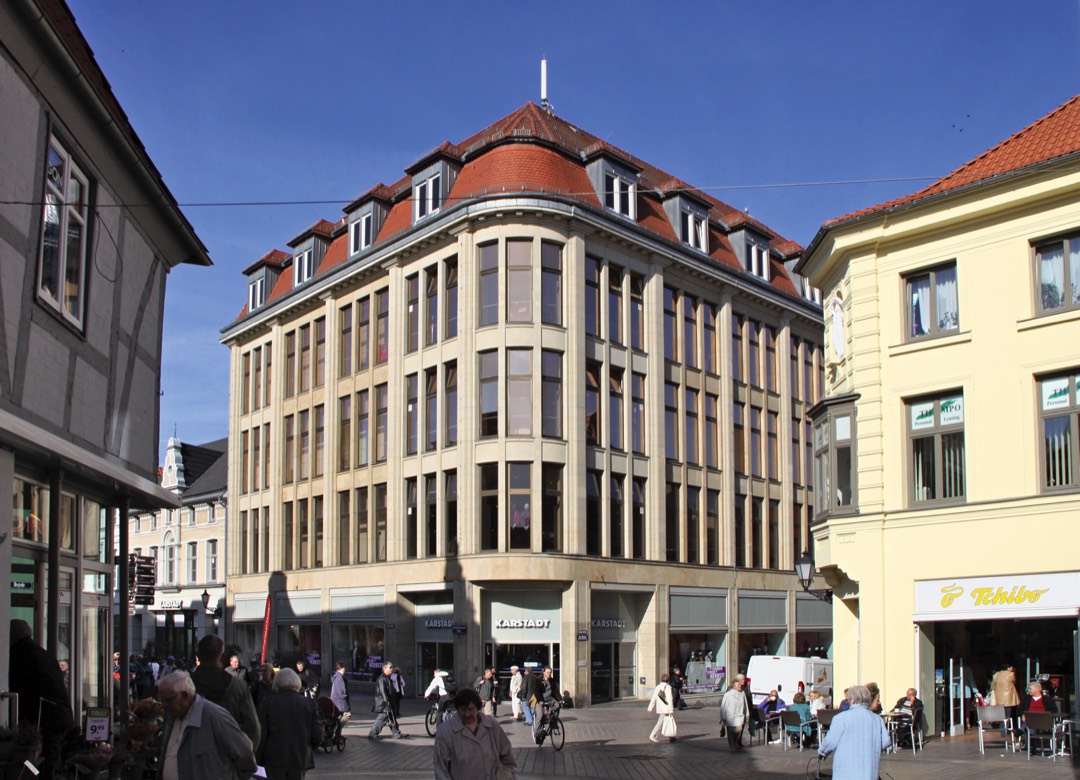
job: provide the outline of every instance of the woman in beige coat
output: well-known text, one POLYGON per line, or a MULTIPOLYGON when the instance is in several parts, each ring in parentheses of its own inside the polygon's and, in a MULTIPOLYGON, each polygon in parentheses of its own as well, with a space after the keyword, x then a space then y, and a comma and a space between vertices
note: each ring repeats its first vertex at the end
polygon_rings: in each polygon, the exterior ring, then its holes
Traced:
MULTIPOLYGON (((668 683, 668 674, 662 674, 660 683, 655 688, 647 709, 650 712, 656 711, 659 717, 649 736, 649 740, 654 743, 662 741, 657 737, 661 734, 666 717, 674 717, 674 704, 673 689, 668 683)), ((669 741, 674 741, 676 737, 672 736, 669 741)))
POLYGON ((991 685, 995 705, 1004 705, 1006 718, 1011 719, 1015 722, 1017 706, 1020 702, 1015 682, 1015 672, 1014 667, 1011 663, 1006 665, 994 675, 991 685))

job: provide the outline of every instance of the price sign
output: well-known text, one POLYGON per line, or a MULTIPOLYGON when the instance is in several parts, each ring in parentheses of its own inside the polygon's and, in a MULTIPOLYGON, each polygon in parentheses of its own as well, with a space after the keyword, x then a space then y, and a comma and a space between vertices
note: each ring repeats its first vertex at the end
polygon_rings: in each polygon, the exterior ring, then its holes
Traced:
POLYGON ((92 742, 102 742, 109 740, 110 726, 110 713, 108 708, 89 708, 86 710, 85 731, 85 740, 92 742))

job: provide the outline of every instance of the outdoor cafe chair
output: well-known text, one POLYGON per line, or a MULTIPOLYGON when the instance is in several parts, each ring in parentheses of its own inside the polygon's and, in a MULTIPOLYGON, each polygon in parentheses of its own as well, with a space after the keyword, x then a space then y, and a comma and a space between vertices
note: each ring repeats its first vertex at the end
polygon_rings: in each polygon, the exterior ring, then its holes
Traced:
POLYGON ((981 754, 985 754, 985 739, 984 734, 996 734, 1003 735, 1004 747, 1011 750, 1015 753, 1016 749, 1014 728, 1012 719, 1006 717, 1004 705, 976 706, 979 724, 979 745, 981 754))
POLYGON ((1044 746, 1045 740, 1050 739, 1051 757, 1056 760, 1056 746, 1057 727, 1053 713, 1041 711, 1031 711, 1024 713, 1027 735, 1026 740, 1028 759, 1029 761, 1031 756, 1031 744, 1037 738, 1040 742, 1040 750, 1044 746))

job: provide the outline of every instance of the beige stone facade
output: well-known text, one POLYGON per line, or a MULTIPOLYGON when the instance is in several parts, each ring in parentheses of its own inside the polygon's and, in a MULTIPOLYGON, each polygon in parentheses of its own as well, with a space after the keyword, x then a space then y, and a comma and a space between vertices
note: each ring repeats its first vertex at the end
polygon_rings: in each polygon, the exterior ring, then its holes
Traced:
MULTIPOLYGON (((559 197, 490 195, 450 203, 433 217, 335 267, 334 245, 350 216, 330 235, 308 231, 293 241, 294 258, 312 246, 325 265, 312 279, 256 307, 226 329, 223 340, 231 349, 228 640, 259 651, 268 593, 272 602, 267 655, 283 660, 298 654, 323 666, 342 659, 360 678, 383 657, 395 661, 421 693, 436 664, 471 682, 482 666, 554 662, 563 687, 583 703, 644 695, 671 664, 682 664, 702 689, 714 688, 753 652, 787 652, 831 645, 827 614, 798 591, 791 565, 808 538, 807 408, 817 400, 821 356, 820 306, 670 241, 661 240, 602 208, 583 208, 559 197)), ((773 273, 791 278, 773 253, 773 273)), ((292 277, 291 257, 281 274, 292 277)))

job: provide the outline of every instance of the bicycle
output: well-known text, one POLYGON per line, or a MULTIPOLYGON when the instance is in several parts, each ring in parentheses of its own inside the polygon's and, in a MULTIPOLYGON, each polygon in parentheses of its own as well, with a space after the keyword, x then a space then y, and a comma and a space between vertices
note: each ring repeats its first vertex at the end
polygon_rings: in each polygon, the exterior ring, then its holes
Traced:
POLYGON ((552 747, 557 751, 561 751, 565 743, 565 728, 559 715, 561 704, 557 702, 543 704, 544 710, 540 728, 536 736, 536 745, 541 746, 546 738, 550 737, 552 747))
POLYGON ((425 726, 428 736, 434 737, 440 723, 453 717, 454 713, 448 700, 444 709, 439 699, 435 699, 432 704, 425 717, 425 726))

